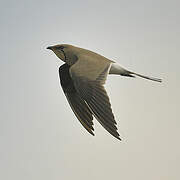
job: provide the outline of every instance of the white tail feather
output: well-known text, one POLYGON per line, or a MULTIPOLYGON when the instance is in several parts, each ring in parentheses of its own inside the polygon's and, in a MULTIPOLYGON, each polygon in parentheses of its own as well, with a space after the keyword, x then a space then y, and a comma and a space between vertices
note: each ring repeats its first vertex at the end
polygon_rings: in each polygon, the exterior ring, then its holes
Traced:
POLYGON ((134 75, 150 80, 158 82, 162 82, 162 80, 158 78, 155 78, 146 76, 136 73, 129 71, 125 69, 118 64, 116 63, 112 63, 110 67, 109 74, 114 74, 130 77, 135 77, 132 75, 134 75))

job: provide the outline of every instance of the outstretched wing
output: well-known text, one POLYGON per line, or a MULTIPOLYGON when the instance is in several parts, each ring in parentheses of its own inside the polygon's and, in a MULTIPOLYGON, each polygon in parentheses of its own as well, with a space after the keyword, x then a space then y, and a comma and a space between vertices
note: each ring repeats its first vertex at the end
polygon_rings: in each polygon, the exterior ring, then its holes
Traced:
POLYGON ((63 90, 70 105, 74 113, 78 119, 84 127, 90 134, 94 135, 93 130, 94 130, 93 125, 93 118, 91 110, 89 108, 86 103, 79 94, 76 90, 73 83, 69 73, 69 70, 70 66, 66 64, 63 64, 59 69, 60 82, 63 90))
POLYGON ((101 125, 112 135, 118 139, 121 140, 117 131, 116 122, 112 111, 111 106, 108 95, 107 94, 103 86, 106 80, 107 75, 109 71, 110 65, 111 63, 107 61, 108 62, 104 61, 104 62, 100 61, 100 63, 95 62, 87 57, 85 57, 86 58, 85 60, 80 58, 75 64, 70 67, 70 74, 72 78, 74 85, 75 88, 80 95, 86 102, 93 113, 93 114, 101 125))

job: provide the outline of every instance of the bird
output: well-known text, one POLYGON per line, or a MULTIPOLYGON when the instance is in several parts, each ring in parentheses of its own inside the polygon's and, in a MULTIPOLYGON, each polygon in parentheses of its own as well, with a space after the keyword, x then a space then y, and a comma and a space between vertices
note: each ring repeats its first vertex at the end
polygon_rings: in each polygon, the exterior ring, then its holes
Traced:
POLYGON ((65 62, 64 64, 59 67, 59 71, 60 83, 71 108, 75 115, 82 125, 90 134, 94 136, 93 117, 113 136, 119 140, 121 140, 117 127, 117 123, 114 116, 111 106, 110 100, 104 87, 108 75, 111 74, 119 75, 129 77, 134 77, 138 76, 146 79, 158 82, 162 82, 162 80, 158 78, 148 77, 128 70, 124 68, 114 61, 107 58, 99 54, 92 51, 71 45, 67 44, 56 44, 58 45, 48 46, 47 49, 52 50, 58 58, 65 62))

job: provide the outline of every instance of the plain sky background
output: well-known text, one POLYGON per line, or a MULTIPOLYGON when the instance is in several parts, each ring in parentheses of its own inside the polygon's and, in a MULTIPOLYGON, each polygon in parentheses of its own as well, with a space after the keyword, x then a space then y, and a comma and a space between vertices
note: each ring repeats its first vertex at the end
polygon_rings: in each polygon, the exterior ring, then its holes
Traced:
POLYGON ((37 0, 26 1, 14 0, 0 0, 0 84, 0 180, 61 180, 65 179, 108 180, 113 179, 136 180, 180 180, 180 174, 180 50, 180 0, 134 0, 104 1, 92 0, 87 1, 81 0, 71 1, 59 0, 55 1, 37 0), (163 83, 158 83, 138 78, 134 79, 117 76, 109 76, 106 84, 106 88, 110 97, 112 106, 117 122, 122 141, 118 141, 107 132, 94 119, 95 127, 95 137, 91 136, 80 124, 70 108, 59 84, 58 67, 63 64, 51 51, 45 50, 47 46, 59 43, 67 43, 95 51, 115 61, 133 71, 163 79, 163 83))

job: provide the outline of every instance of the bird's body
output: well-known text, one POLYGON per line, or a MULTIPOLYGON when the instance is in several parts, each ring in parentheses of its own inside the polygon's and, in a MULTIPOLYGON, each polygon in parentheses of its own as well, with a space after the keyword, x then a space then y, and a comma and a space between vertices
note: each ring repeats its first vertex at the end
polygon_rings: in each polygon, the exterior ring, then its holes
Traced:
POLYGON ((123 68, 113 61, 108 59, 107 58, 96 53, 91 51, 73 46, 72 45, 62 44, 48 47, 48 49, 51 49, 65 64, 59 68, 59 72, 61 85, 71 107, 76 116, 81 123, 86 129, 89 132, 94 136, 93 129, 93 115, 105 129, 116 138, 120 139, 119 135, 117 131, 116 122, 114 116, 112 112, 111 105, 108 97, 103 85, 104 85, 108 74, 116 74, 124 76, 134 77, 136 75, 148 79, 155 81, 161 82, 161 80, 156 78, 152 78, 135 73, 127 70, 123 68))

